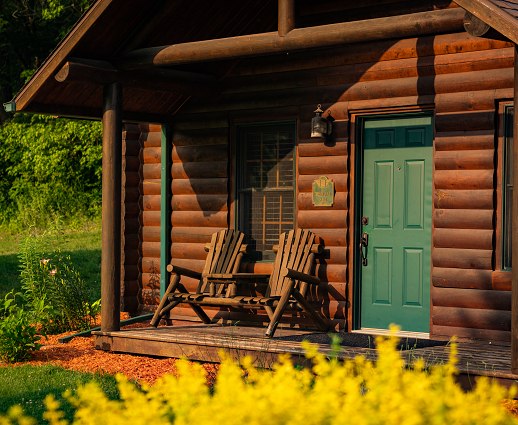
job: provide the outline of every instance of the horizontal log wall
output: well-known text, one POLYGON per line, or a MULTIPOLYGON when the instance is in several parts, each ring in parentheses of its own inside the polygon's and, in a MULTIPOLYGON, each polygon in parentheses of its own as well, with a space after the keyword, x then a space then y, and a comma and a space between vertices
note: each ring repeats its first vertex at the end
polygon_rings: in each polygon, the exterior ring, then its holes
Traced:
MULTIPOLYGON (((190 129, 179 133, 173 169, 178 181, 173 181, 173 256, 179 264, 201 269, 205 254, 199 245, 205 241, 204 229, 210 230, 225 225, 228 214, 217 192, 227 183, 225 158, 228 133, 224 119, 257 122, 289 117, 298 119, 297 174, 297 227, 313 229, 328 249, 328 257, 317 266, 317 273, 325 283, 322 311, 340 327, 346 326, 351 292, 347 267, 351 253, 347 246, 348 214, 351 204, 349 173, 351 168, 348 145, 349 135, 348 121, 351 111, 390 108, 406 108, 421 105, 434 108, 436 117, 432 274, 432 335, 451 335, 464 329, 461 336, 492 335, 496 338, 507 337, 506 318, 508 294, 493 290, 492 281, 494 238, 495 145, 494 138, 495 100, 513 97, 512 47, 501 41, 479 39, 460 33, 389 42, 356 45, 321 53, 297 53, 288 60, 282 58, 257 59, 241 62, 230 72, 224 94, 216 100, 191 101, 180 118, 190 129), (316 103, 323 103, 333 114, 335 139, 330 145, 309 138, 309 125, 316 103), (336 194, 333 206, 324 208, 313 207, 311 199, 311 183, 322 174, 335 181, 336 194), (204 155, 216 155, 214 164, 208 169, 204 155), (181 229, 196 228, 192 241, 181 229), (477 310, 482 318, 495 316, 493 321, 475 320, 477 310), (219 134, 223 149, 219 150, 213 145, 219 134), (199 148, 206 144, 211 146, 210 150, 199 148)), ((268 265, 258 264, 248 270, 268 270, 268 265)))
MULTIPOLYGON (((473 69, 477 69, 452 92, 448 99, 436 103, 436 129, 434 167, 434 196, 432 274, 432 334, 439 335, 502 340, 508 340, 510 336, 510 293, 498 290, 493 284, 495 273, 495 240, 496 207, 495 203, 497 150, 495 130, 496 110, 497 101, 512 98, 513 83, 512 56, 509 47, 494 45, 487 49, 486 40, 480 39, 478 48, 472 44, 473 51, 485 64, 483 69, 475 65, 473 69), (485 82, 479 84, 469 79, 475 75, 485 82)), ((482 62, 474 59, 473 64, 482 62)), ((457 75, 468 75, 462 72, 457 75)))
POLYGON ((131 136, 131 144, 126 140, 123 160, 125 164, 124 195, 123 205, 125 210, 124 231, 124 254, 123 258, 124 272, 124 285, 123 298, 124 304, 131 313, 135 313, 139 310, 153 309, 158 300, 160 288, 160 211, 161 177, 160 169, 161 155, 161 127, 157 125, 144 124, 138 125, 125 124, 127 138, 131 136))
MULTIPOLYGON (((173 264, 198 271, 202 271, 207 253, 204 248, 213 233, 227 227, 229 222, 228 209, 228 196, 229 136, 228 119, 211 116, 210 120, 194 121, 178 119, 173 126, 172 191, 172 211, 171 256, 173 264)), ((175 315, 193 316, 193 312, 189 307, 181 305, 171 312, 175 315)), ((193 279, 184 277, 182 282, 188 290, 195 291, 198 282, 193 279)), ((216 314, 216 310, 212 308, 212 314, 216 314)))
POLYGON ((336 327, 345 329, 347 316, 347 282, 346 278, 348 257, 347 246, 347 223, 349 204, 349 167, 348 136, 349 130, 347 121, 340 119, 334 122, 334 141, 327 145, 321 140, 311 139, 308 123, 313 115, 312 111, 315 106, 310 103, 312 99, 308 98, 307 103, 299 108, 299 136, 297 154, 298 159, 297 198, 297 227, 310 229, 320 237, 326 250, 325 258, 316 266, 316 273, 325 285, 320 295, 323 300, 322 313, 332 319, 336 327), (314 207, 312 200, 312 182, 323 174, 333 180, 335 185, 335 197, 332 207, 314 207))
MULTIPOLYGON (((384 110, 394 112, 423 108, 435 110, 434 184, 431 334, 438 336, 456 335, 500 340, 509 338, 509 294, 494 287, 495 209, 495 105, 498 100, 513 98, 513 50, 510 44, 500 41, 473 37, 464 32, 459 21, 459 32, 404 40, 359 44, 322 51, 292 53, 289 58, 283 56, 242 60, 230 69, 222 83, 224 93, 216 98, 192 99, 175 118, 173 130, 172 203, 172 256, 174 264, 198 270, 203 268, 206 253, 202 248, 213 232, 233 224, 231 182, 232 170, 230 141, 233 126, 240 123, 298 119, 297 164, 297 227, 313 229, 327 248, 327 256, 317 265, 317 273, 324 283, 321 293, 322 311, 338 327, 350 327, 353 283, 348 280, 352 249, 349 245, 349 213, 353 200, 349 173, 355 173, 350 158, 350 114, 384 110), (334 116, 334 140, 330 143, 310 139, 309 123, 319 102, 334 116), (322 174, 334 180, 336 192, 333 207, 318 208, 312 205, 310 184, 322 174)), ((150 289, 153 261, 159 258, 159 206, 151 187, 161 173, 152 152, 143 155, 142 206, 142 280, 145 291, 150 289)), ((265 272, 271 270, 271 264, 259 263, 243 269, 265 272)), ((241 314, 212 311, 220 318, 243 318, 241 314)), ((173 312, 193 316, 188 308, 178 308, 173 312)), ((186 286, 193 291, 196 282, 186 279, 186 286)))
POLYGON ((144 126, 133 124, 125 124, 123 131, 122 181, 122 191, 121 196, 123 220, 122 221, 122 245, 121 262, 123 266, 121 272, 121 311, 136 313, 141 305, 141 288, 139 280, 138 265, 140 261, 139 236, 139 225, 138 220, 139 210, 138 206, 140 195, 138 187, 138 180, 134 177, 139 173, 140 163, 139 154, 141 150, 140 137, 144 126))

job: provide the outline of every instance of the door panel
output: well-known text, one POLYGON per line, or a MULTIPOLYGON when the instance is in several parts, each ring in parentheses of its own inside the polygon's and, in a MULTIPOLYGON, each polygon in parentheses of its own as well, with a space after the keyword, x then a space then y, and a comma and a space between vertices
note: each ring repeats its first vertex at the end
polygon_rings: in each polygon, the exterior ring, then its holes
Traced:
POLYGON ((403 305, 408 306, 417 306, 421 307, 423 304, 423 249, 404 249, 404 256, 403 260, 404 262, 403 285, 403 305))
POLYGON ((377 304, 390 305, 392 298, 392 275, 391 271, 392 265, 392 248, 384 248, 376 247, 374 253, 374 269, 373 290, 374 296, 372 300, 372 304, 377 304))
POLYGON ((423 229, 424 223, 424 217, 423 216, 425 204, 424 180, 425 176, 425 161, 419 160, 414 160, 412 161, 405 161, 405 172, 404 176, 405 182, 404 193, 405 191, 404 216, 405 219, 404 224, 404 229, 423 229))
POLYGON ((392 228, 393 197, 394 161, 374 161, 374 171, 375 175, 374 180, 375 200, 374 211, 375 225, 378 228, 392 228))
POLYGON ((368 233, 367 264, 361 267, 361 327, 386 329, 391 323, 399 324, 405 331, 428 332, 430 315, 431 216, 432 208, 432 152, 433 136, 431 116, 397 118, 374 118, 364 121, 363 190, 362 216, 368 217, 368 223, 362 226, 362 232, 368 233))

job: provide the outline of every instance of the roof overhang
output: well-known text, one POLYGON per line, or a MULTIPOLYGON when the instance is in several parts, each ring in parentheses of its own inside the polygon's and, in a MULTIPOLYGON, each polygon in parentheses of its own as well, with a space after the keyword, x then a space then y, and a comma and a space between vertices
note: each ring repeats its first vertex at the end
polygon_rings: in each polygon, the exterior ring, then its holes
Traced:
POLYGON ((93 26, 98 20, 110 7, 114 1, 112 0, 98 0, 92 5, 37 71, 33 77, 25 84, 10 104, 16 111, 22 111, 26 109, 46 80, 54 78, 55 74, 64 63, 74 48, 81 39, 93 26))
MULTIPOLYGON (((114 16, 128 17, 127 9, 142 5, 140 21, 155 17, 159 10, 156 5, 138 0, 97 0, 11 102, 6 104, 6 109, 99 119, 102 113, 102 86, 115 80, 122 82, 125 90, 124 119, 161 122, 166 121, 193 95, 212 93, 216 79, 187 68, 200 64, 197 69, 205 70, 205 63, 230 61, 255 56, 276 55, 310 49, 316 49, 362 42, 458 31, 466 11, 486 23, 513 42, 518 43, 518 20, 490 0, 455 0, 461 8, 457 8, 325 25, 314 27, 294 28, 294 0, 279 0, 277 32, 256 33, 204 40, 185 41, 165 46, 140 48, 135 40, 124 40, 124 44, 132 49, 124 50, 114 44, 112 51, 105 49, 95 58, 74 58, 85 49, 78 48, 87 37, 90 45, 96 40, 102 43, 104 28, 114 16), (89 100, 82 105, 77 99, 80 92, 89 100), (158 102, 154 110, 149 105, 151 99, 158 102), (93 38, 97 31, 101 35, 93 38)), ((126 38, 138 38, 138 31, 127 30, 126 38)))

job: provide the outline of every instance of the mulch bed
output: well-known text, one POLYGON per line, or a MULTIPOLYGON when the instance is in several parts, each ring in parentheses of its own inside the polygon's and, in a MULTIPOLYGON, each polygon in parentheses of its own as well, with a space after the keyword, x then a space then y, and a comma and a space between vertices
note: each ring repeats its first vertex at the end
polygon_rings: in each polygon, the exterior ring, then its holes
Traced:
MULTIPOLYGON (((52 335, 41 339, 42 348, 33 354, 31 361, 9 364, 0 361, 0 367, 13 367, 25 365, 39 366, 44 365, 56 365, 66 369, 85 372, 115 374, 119 373, 123 374, 131 380, 141 383, 153 384, 159 378, 165 374, 176 374, 176 359, 164 358, 155 358, 126 354, 117 354, 94 349, 93 337, 77 337, 66 343, 59 343, 58 338, 74 334, 76 332, 70 332, 58 335, 52 335)), ((217 369, 217 364, 202 364, 207 372, 207 379, 209 383, 213 382, 217 369)), ((146 324, 125 326, 125 328, 148 326, 146 324)))

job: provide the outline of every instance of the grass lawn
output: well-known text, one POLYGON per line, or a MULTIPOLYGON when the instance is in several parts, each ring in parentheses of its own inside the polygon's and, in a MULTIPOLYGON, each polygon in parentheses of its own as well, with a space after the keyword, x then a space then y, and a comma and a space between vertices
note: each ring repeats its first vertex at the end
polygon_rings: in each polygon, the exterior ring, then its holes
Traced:
POLYGON ((43 423, 42 415, 44 411, 43 401, 46 395, 53 394, 62 404, 63 409, 66 413, 67 419, 71 420, 73 415, 73 408, 63 399, 62 395, 66 389, 75 390, 81 385, 93 380, 99 384, 105 394, 111 399, 119 399, 115 378, 110 375, 91 374, 67 370, 56 366, 26 366, 0 368, 0 415, 5 414, 11 405, 20 404, 27 415, 34 417, 38 423, 43 423))
MULTIPOLYGON (((54 394, 62 403, 68 419, 72 420, 72 407, 60 397, 66 389, 75 389, 79 386, 92 380, 97 381, 107 395, 112 399, 119 398, 114 376, 75 372, 54 366, 36 366, 25 365, 14 367, 0 367, 0 414, 5 414, 10 406, 20 403, 26 414, 36 418, 38 423, 42 423, 43 401, 47 394, 54 394)), ((100 223, 90 223, 79 229, 56 230, 37 236, 41 241, 46 257, 51 258, 54 252, 60 251, 64 255, 70 256, 74 268, 78 270, 89 288, 91 301, 100 298, 100 284, 101 234, 100 223)), ((17 235, 5 231, 0 233, 0 298, 12 289, 19 289, 19 274, 18 255, 20 244, 27 235, 17 235)))
MULTIPOLYGON (((92 300, 100 298, 100 271, 101 249, 101 228, 100 223, 88 223, 81 229, 54 231, 42 236, 51 251, 59 250, 66 255, 70 255, 74 267, 78 270, 90 289, 90 296, 92 300)), ((19 276, 18 255, 20 243, 27 236, 11 234, 3 231, 0 235, 0 298, 12 289, 19 288, 19 276)))

